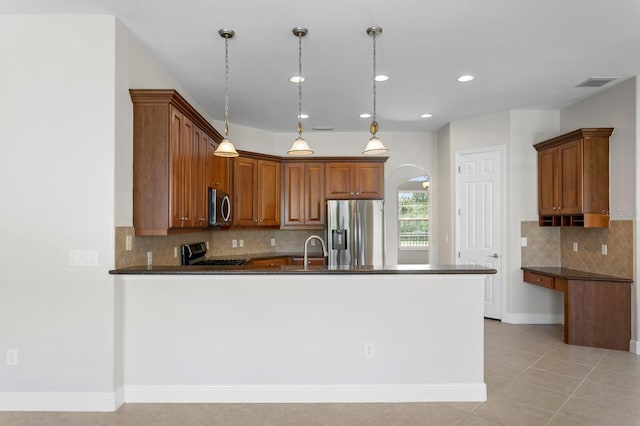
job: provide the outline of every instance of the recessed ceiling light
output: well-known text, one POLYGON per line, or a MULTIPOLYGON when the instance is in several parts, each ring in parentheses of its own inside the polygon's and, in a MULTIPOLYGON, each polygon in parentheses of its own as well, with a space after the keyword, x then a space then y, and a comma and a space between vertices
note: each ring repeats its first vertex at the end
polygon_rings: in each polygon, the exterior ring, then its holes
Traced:
POLYGON ((304 81, 305 80, 303 76, 293 76, 289 78, 289 81, 293 83, 300 83, 304 81))
POLYGON ((474 78, 474 76, 470 75, 463 75, 457 78, 458 83, 459 82, 468 82, 473 80, 474 78))
POLYGON ((371 116, 371 114, 367 113, 362 113, 364 114, 360 114, 359 117, 362 118, 370 118, 371 116))
POLYGON ((389 76, 385 75, 377 75, 374 77, 375 81, 380 82, 389 80, 389 76))
POLYGON ((300 114, 298 117, 298 118, 303 119, 309 118, 309 115, 307 114, 300 114))
POLYGON ((425 114, 421 114, 420 117, 423 118, 431 118, 432 116, 432 114, 426 113, 425 114))

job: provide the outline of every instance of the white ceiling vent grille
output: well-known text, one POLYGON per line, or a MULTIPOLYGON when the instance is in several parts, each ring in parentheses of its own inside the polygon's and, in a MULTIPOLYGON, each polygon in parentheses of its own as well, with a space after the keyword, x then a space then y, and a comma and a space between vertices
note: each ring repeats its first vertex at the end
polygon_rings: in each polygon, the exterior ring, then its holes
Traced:
POLYGON ((593 77, 584 81, 576 86, 577 87, 601 87, 609 83, 618 79, 619 78, 611 77, 593 77))

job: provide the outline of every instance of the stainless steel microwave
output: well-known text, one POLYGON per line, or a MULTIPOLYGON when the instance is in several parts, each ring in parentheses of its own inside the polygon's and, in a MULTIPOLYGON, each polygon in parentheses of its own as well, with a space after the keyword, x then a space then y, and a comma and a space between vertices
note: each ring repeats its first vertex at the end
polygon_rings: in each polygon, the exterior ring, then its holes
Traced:
POLYGON ((221 226, 228 225, 231 217, 231 205, 229 195, 213 188, 209 188, 208 195, 208 220, 209 226, 221 226))

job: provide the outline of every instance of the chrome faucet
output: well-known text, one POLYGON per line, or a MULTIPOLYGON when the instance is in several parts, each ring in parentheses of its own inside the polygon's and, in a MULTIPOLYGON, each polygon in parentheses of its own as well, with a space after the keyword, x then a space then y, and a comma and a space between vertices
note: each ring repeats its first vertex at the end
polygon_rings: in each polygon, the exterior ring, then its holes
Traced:
POLYGON ((307 250, 309 241, 313 239, 318 239, 321 243, 325 259, 328 255, 325 243, 323 239, 320 236, 316 235, 310 235, 306 240, 304 246, 304 256, 303 260, 304 264, 304 268, 307 269, 308 259, 308 254, 307 250))

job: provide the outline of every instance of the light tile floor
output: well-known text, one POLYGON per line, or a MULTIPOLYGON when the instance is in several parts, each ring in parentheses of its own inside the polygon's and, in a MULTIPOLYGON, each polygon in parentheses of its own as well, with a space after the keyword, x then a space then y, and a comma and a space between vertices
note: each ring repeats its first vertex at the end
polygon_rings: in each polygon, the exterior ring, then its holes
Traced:
POLYGON ((261 425, 348 426, 435 425, 633 425, 640 426, 640 356, 627 352, 566 345, 562 342, 563 327, 554 325, 511 325, 485 319, 485 379, 488 389, 488 401, 483 403, 412 403, 390 404, 126 404, 114 413, 76 413, 0 412, 0 426, 59 426, 111 425, 132 426, 203 425, 244 426, 261 425))

